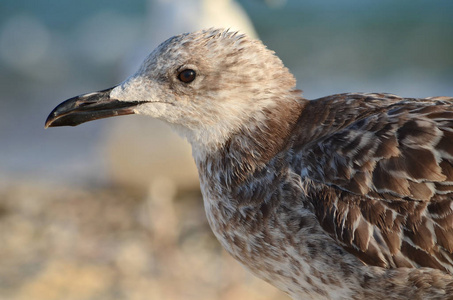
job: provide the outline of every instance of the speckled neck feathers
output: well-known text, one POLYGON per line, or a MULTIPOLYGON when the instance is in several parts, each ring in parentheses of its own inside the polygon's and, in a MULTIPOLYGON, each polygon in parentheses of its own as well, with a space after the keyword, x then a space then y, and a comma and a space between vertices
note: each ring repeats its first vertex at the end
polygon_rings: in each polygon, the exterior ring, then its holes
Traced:
MULTIPOLYGON (((296 124, 298 116, 303 107, 306 103, 301 99, 296 99, 270 109, 263 109, 262 114, 259 119, 252 118, 235 132, 231 134, 222 146, 211 152, 204 152, 202 156, 194 152, 194 156, 199 167, 203 172, 212 173, 220 173, 220 179, 223 185, 237 185, 242 183, 262 168, 265 168, 269 160, 287 147, 291 132, 296 124)), ((292 96, 290 93, 288 96, 298 97, 295 91, 292 96)))
POLYGON ((443 97, 420 99, 402 98, 394 95, 353 93, 334 95, 310 101, 303 99, 293 76, 278 58, 260 42, 236 33, 217 29, 211 29, 174 37, 161 44, 146 60, 138 72, 115 88, 72 98, 57 106, 46 121, 46 126, 76 125, 93 119, 130 113, 142 114, 164 120, 191 143, 194 157, 198 167, 201 187, 208 220, 215 235, 227 251, 253 273, 284 291, 295 299, 453 299, 453 98, 443 97), (180 75, 188 70, 191 75, 190 81, 180 75))

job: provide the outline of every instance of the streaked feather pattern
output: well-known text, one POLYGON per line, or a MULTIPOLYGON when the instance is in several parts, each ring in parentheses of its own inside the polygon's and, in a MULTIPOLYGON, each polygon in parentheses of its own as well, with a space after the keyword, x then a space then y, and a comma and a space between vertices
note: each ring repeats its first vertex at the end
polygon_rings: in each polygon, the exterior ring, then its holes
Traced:
POLYGON ((320 99, 309 103, 302 114, 308 117, 301 117, 295 143, 296 154, 292 163, 298 173, 304 175, 309 182, 307 190, 317 216, 324 229, 348 251, 354 254, 367 264, 386 268, 405 267, 427 267, 439 269, 453 274, 453 99, 446 97, 423 99, 406 99, 387 94, 343 94, 320 99), (307 141, 307 126, 312 126, 311 135, 307 141), (321 108, 325 113, 321 116, 312 112, 321 108), (310 116, 317 118, 316 122, 310 122, 310 116))
POLYGON ((297 299, 453 299, 453 97, 436 97, 421 99, 403 98, 389 94, 341 94, 308 101, 296 87, 296 79, 277 57, 260 42, 228 31, 212 29, 180 35, 169 39, 152 52, 136 74, 114 88, 69 99, 55 108, 46 120, 46 126, 76 125, 94 119, 133 113, 147 115, 165 120, 190 142, 198 169, 207 218, 215 235, 228 252, 255 274, 297 299), (189 83, 179 80, 177 74, 188 69, 197 73, 196 78, 189 83))

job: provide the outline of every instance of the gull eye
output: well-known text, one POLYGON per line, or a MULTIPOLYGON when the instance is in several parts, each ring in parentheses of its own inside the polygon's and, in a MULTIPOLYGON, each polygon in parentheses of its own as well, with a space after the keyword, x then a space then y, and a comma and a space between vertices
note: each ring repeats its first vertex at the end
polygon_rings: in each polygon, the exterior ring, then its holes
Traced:
POLYGON ((194 70, 190 69, 186 69, 182 71, 178 74, 178 79, 183 82, 185 83, 189 83, 196 79, 196 73, 194 70))

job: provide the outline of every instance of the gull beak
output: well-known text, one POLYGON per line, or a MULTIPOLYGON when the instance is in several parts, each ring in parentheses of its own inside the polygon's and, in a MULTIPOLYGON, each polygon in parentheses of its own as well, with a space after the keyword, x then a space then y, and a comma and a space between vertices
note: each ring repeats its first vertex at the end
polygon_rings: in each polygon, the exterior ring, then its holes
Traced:
POLYGON ((134 114, 134 108, 138 105, 147 102, 145 101, 121 101, 110 98, 110 92, 114 89, 112 88, 101 91, 87 94, 71 98, 58 105, 49 115, 45 124, 45 128, 61 126, 76 126, 83 123, 94 120, 116 116, 123 115, 134 114))

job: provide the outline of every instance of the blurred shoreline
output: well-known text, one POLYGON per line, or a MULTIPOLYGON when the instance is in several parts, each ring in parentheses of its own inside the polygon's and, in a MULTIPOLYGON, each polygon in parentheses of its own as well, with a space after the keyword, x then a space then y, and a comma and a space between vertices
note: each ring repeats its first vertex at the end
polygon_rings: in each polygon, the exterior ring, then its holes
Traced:
POLYGON ((147 194, 111 188, 73 188, 20 182, 0 189, 0 234, 2 246, 0 250, 0 299, 18 300, 33 299, 178 299, 251 299, 261 300, 282 299, 283 294, 246 271, 223 250, 209 229, 202 206, 201 196, 197 191, 177 194, 173 201, 160 201, 147 194))
MULTIPOLYGON (((184 20, 200 21, 194 5, 208 2, 191 0, 184 2, 191 10, 176 6, 161 13, 153 11, 152 0, 71 2, 52 0, 33 2, 22 0, 5 0, 0 4, 0 300, 170 299, 271 300, 288 298, 246 271, 223 250, 210 231, 204 212, 196 176, 185 177, 186 171, 193 163, 189 154, 184 157, 173 152, 178 145, 163 139, 149 143, 145 146, 131 142, 132 132, 141 136, 152 134, 131 116, 85 124, 72 128, 44 129, 44 122, 49 112, 60 102, 75 95, 107 88, 123 81, 151 49, 166 38, 167 29, 190 30, 177 15, 182 13, 184 20), (161 172, 171 165, 179 177, 176 183, 161 172), (152 158, 160 164, 150 167, 142 161, 143 157, 152 158), (173 158, 169 163, 160 159, 165 153, 173 158), (111 133, 120 126, 122 136, 111 133), (165 37, 151 36, 152 29, 165 37), (150 20, 153 13, 161 17, 150 20)), ((242 5, 264 43, 277 54, 295 75, 306 98, 311 99, 342 92, 386 92, 408 97, 453 96, 453 3, 442 0, 424 1, 358 1, 240 0, 242 5)), ((163 127, 153 124, 155 131, 163 127)))

